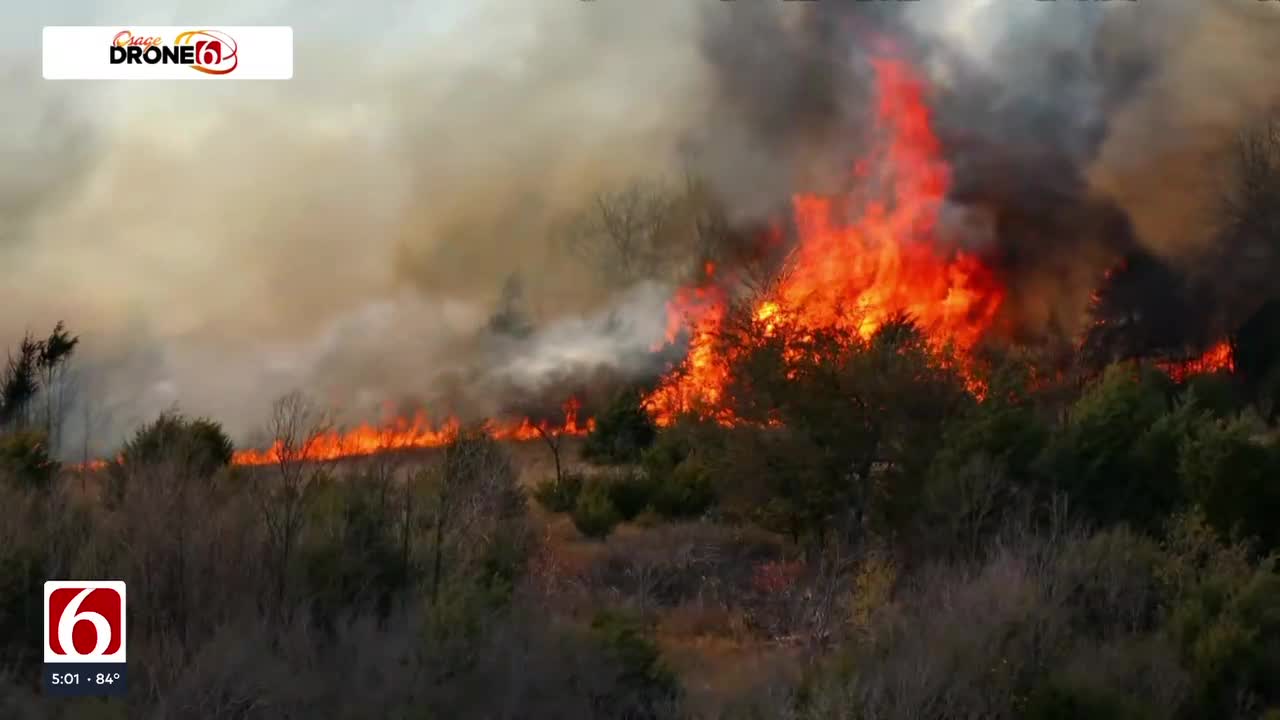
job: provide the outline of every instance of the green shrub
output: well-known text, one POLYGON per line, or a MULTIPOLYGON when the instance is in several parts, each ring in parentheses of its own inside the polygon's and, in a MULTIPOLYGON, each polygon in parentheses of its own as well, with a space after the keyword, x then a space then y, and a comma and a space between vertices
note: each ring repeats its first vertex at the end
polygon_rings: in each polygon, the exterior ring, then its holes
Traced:
POLYGON ((1267 548, 1280 547, 1280 529, 1276 521, 1280 508, 1280 485, 1275 481, 1280 472, 1280 450, 1256 442, 1252 436, 1256 428, 1244 421, 1225 422, 1220 421, 1205 424, 1195 437, 1183 445, 1179 458, 1179 473, 1188 491, 1203 510, 1208 521, 1223 534, 1239 532, 1248 537, 1256 538, 1267 548))
POLYGON ((673 428, 662 432, 655 443, 645 454, 642 461, 650 495, 649 503, 657 514, 666 518, 682 518, 700 515, 716 503, 711 470, 702 459, 703 455, 694 453, 694 443, 690 433, 673 428))
POLYGON ((984 458, 1007 475, 1011 482, 1021 485, 1029 481, 1034 460, 1043 452, 1050 431, 1027 396, 1024 380, 1007 377, 1013 373, 1007 370, 993 377, 986 401, 962 409, 945 420, 942 432, 942 444, 932 462, 929 473, 933 481, 942 482, 962 471, 977 458, 984 458))
POLYGON ((649 635, 647 626, 638 617, 620 612, 602 611, 592 621, 591 634, 604 652, 617 665, 618 677, 613 689, 594 700, 598 717, 649 718, 667 717, 670 710, 680 696, 680 686, 676 676, 663 660, 659 648, 649 635))
POLYGON ((658 486, 643 472, 631 472, 616 478, 607 483, 610 498, 615 508, 623 520, 631 521, 651 506, 658 486))
POLYGON ((553 477, 548 478, 538 483, 534 490, 534 497, 547 511, 559 513, 573 511, 584 484, 584 476, 579 472, 565 471, 559 478, 553 477))
POLYGON ((1280 690, 1273 681, 1280 673, 1280 584, 1275 555, 1256 563, 1250 550, 1244 543, 1226 544, 1201 515, 1193 514, 1179 517, 1171 527, 1167 542, 1168 560, 1163 575, 1171 601, 1165 631, 1181 652, 1183 666, 1189 671, 1193 684, 1193 710, 1188 717, 1232 717, 1243 701, 1258 707, 1270 707, 1280 703, 1280 690))
MULTIPOLYGON (((1070 498, 1073 505, 1095 521, 1105 524, 1127 523, 1143 529, 1156 529, 1167 515, 1185 503, 1185 494, 1177 479, 1176 434, 1183 422, 1160 421, 1170 412, 1168 377, 1130 364, 1119 364, 1109 367, 1101 378, 1088 387, 1071 408, 1066 425, 1055 435, 1041 459, 1041 467, 1070 498)), ((1182 412, 1191 415, 1193 408, 1186 405, 1182 412)))
POLYGON ((1185 380, 1186 394, 1195 398, 1198 406, 1223 419, 1237 414, 1244 408, 1244 398, 1236 378, 1228 372, 1216 372, 1193 375, 1185 380))
POLYGON ((684 518, 702 515, 715 504, 716 498, 709 470, 693 458, 688 458, 672 471, 669 475, 655 483, 652 502, 654 510, 659 514, 668 518, 684 518))
POLYGON ((587 484, 577 498, 572 514, 572 519, 575 526, 584 536, 592 538, 602 538, 607 536, 621 520, 621 518, 610 497, 607 485, 597 480, 587 484))
POLYGON ((8 434, 0 435, 0 480, 7 478, 24 487, 41 489, 48 488, 60 468, 59 463, 51 458, 48 451, 46 436, 42 432, 24 431, 8 434))
POLYGON ((1027 720, 1076 720, 1083 717, 1092 720, 1155 720, 1155 716, 1137 705, 1135 701, 1126 698, 1123 693, 1104 689, 1077 687, 1050 681, 1037 688, 1028 699, 1026 711, 1023 716, 1027 720))
POLYGON ((672 474, 677 466, 685 460, 693 452, 693 443, 688 434, 676 428, 669 428, 660 433, 651 447, 645 451, 640 461, 647 476, 655 481, 659 482, 672 474))
POLYGON ((208 478, 218 470, 230 464, 235 447, 218 422, 203 418, 187 418, 179 413, 162 413, 155 421, 141 427, 122 449, 119 462, 124 466, 154 465, 160 463, 177 463, 181 469, 199 478, 208 478))
POLYGON ((323 477, 308 488, 307 511, 316 531, 299 552, 311 605, 312 617, 322 627, 332 629, 342 613, 373 609, 383 619, 390 609, 392 599, 405 587, 407 580, 405 560, 390 531, 393 526, 392 508, 380 500, 378 486, 366 478, 356 477, 350 482, 337 482, 323 477))

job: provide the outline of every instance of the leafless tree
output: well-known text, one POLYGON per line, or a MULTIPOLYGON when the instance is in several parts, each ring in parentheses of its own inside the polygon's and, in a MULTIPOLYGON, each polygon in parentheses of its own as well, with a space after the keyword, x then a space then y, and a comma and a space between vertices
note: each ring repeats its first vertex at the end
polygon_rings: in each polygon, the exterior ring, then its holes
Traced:
POLYGON ((730 241, 731 229, 728 215, 723 204, 706 179, 690 171, 685 173, 683 192, 677 204, 681 222, 687 223, 691 232, 696 262, 702 264, 721 261, 730 241))
POLYGON ((1280 240, 1280 206, 1276 203, 1280 195, 1280 118, 1275 118, 1242 132, 1238 138, 1233 172, 1222 193, 1221 203, 1227 230, 1240 235, 1280 240))
POLYGON ((674 200, 672 193, 657 183, 635 181, 617 190, 605 191, 596 194, 588 208, 570 222, 566 239, 567 248, 585 262, 598 269, 609 282, 628 283, 657 274, 663 261, 661 252, 673 219, 674 200))
POLYGON ((563 477, 561 451, 563 444, 563 431, 559 428, 552 428, 540 423, 535 426, 538 433, 547 445, 553 457, 555 468, 555 478, 557 486, 561 485, 563 477))
POLYGON ((292 392, 274 402, 268 430, 273 440, 273 471, 257 488, 257 498, 265 527, 268 558, 275 577, 275 601, 278 612, 288 608, 288 579, 295 548, 305 520, 304 493, 310 481, 323 470, 318 463, 322 459, 317 452, 320 443, 330 432, 333 426, 328 414, 318 408, 300 392, 292 392))
POLYGON ((368 452, 361 460, 362 481, 373 484, 378 500, 378 509, 380 513, 385 513, 393 502, 392 488, 405 463, 404 452, 407 448, 404 436, 392 427, 384 427, 377 432, 374 448, 351 448, 342 454, 355 455, 368 452))
POLYGON ((523 533, 523 497, 517 485, 517 478, 508 453, 483 430, 461 431, 446 448, 442 465, 437 468, 430 590, 431 605, 437 604, 446 574, 446 560, 452 559, 456 566, 468 566, 483 552, 502 537, 512 538, 511 533, 523 533))
POLYGON ((1280 116, 1241 131, 1235 144, 1235 152, 1218 194, 1216 212, 1220 241, 1212 244, 1209 256, 1200 265, 1199 273, 1212 278, 1230 277, 1232 281, 1230 296, 1232 313, 1250 313, 1260 302, 1274 297, 1274 273, 1280 262, 1280 116))

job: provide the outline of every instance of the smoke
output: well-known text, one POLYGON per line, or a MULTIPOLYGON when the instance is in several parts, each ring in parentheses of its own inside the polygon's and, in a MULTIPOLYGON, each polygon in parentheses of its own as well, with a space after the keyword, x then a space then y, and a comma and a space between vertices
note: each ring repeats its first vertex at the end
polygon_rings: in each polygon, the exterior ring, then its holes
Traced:
POLYGON ((911 59, 930 81, 935 122, 955 175, 945 219, 954 238, 998 266, 1010 288, 1009 323, 1025 332, 1079 332, 1091 292, 1118 258, 1136 253, 1150 255, 1175 267, 1192 268, 1224 241, 1213 225, 1213 210, 1236 133, 1276 107, 1280 88, 1264 69, 1280 48, 1280 5, 1226 1, 1170 0, 1161 2, 1033 3, 1010 0, 959 0, 948 3, 885 3, 741 4, 730 19, 706 23, 701 43, 714 72, 717 107, 730 109, 695 142, 716 182, 742 216, 772 215, 796 189, 831 193, 849 180, 849 162, 865 139, 869 59, 889 54, 911 59))
POLYGON ((500 408, 488 388, 507 383, 531 392, 586 361, 628 369, 637 339, 616 328, 592 337, 592 317, 602 311, 663 317, 660 301, 638 312, 637 296, 606 287, 562 251, 554 230, 557 219, 606 186, 679 168, 678 141, 697 109, 694 79, 680 72, 697 64, 690 11, 680 2, 662 8, 482 2, 459 7, 297 2, 226 4, 198 20, 215 24, 290 24, 296 29, 295 79, 281 83, 49 83, 38 76, 39 30, 43 24, 169 24, 192 21, 149 1, 63 4, 56 10, 7 8, 0 13, 6 39, 0 83, 0 285, 4 290, 0 337, 10 344, 27 328, 39 333, 61 318, 83 336, 79 395, 95 402, 92 443, 105 451, 139 422, 170 406, 218 418, 242 438, 264 420, 271 399, 297 386, 356 420, 410 399, 438 412, 486 413, 500 408), (481 339, 504 280, 515 272, 525 280, 527 309, 546 333, 518 356, 498 357, 481 339))
POLYGON ((40 333, 61 318, 82 335, 84 415, 95 445, 110 447, 133 425, 168 407, 215 416, 240 436, 262 422, 271 398, 298 386, 354 417, 405 404, 484 415, 601 374, 627 377, 651 371, 666 287, 610 287, 565 253, 556 231, 562 218, 602 189, 691 167, 707 178, 739 228, 774 217, 795 191, 839 191, 868 137, 869 58, 891 54, 911 59, 930 81, 934 118, 956 176, 945 217, 948 233, 998 266, 1010 287, 1014 323, 1032 331, 1078 329, 1089 292, 1117 257, 1142 251, 1178 267, 1221 241, 1211 227, 1215 174, 1236 131, 1280 101, 1267 67, 1280 45, 1280 4, 1206 0, 1035 3, 1013 0, 878 3, 692 2, 428 3, 242 2, 201 9, 199 21, 214 24, 288 24, 296 28, 295 80, 281 83, 49 83, 38 79, 38 29, 44 24, 189 23, 156 0, 117 0, 107 8, 79 1, 0 11, 0 224, 0 338, 13 343, 26 327, 40 333), (520 276, 534 335, 505 341, 485 331, 508 277, 520 276))

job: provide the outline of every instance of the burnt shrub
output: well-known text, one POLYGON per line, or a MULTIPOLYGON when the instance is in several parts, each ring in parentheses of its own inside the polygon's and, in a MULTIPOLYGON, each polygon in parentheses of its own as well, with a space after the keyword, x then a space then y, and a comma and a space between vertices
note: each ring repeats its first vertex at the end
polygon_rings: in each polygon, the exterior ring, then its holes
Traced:
POLYGON ((652 445, 657 435, 656 428, 642 405, 643 391, 639 386, 622 391, 596 420, 596 427, 587 437, 582 450, 583 458, 605 464, 623 464, 637 462, 644 451, 652 445))

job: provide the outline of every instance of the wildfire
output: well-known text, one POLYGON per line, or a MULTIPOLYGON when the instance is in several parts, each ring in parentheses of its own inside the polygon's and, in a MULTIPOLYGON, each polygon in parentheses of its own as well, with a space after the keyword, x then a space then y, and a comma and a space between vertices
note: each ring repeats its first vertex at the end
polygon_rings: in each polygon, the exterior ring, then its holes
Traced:
POLYGON ((1235 366, 1233 349, 1228 341, 1221 341, 1210 348, 1198 357, 1182 362, 1166 362, 1158 364, 1173 380, 1180 383, 1192 376, 1202 374, 1209 374, 1219 372, 1234 372, 1235 366))
MULTIPOLYGON (((463 425, 454 417, 437 424, 433 423, 421 413, 411 419, 401 418, 380 426, 364 424, 349 430, 325 432, 300 443, 302 460, 320 461, 400 450, 443 446, 456 436, 463 425)), ((528 418, 489 422, 485 425, 493 437, 500 440, 527 441, 541 437, 544 433, 554 436, 582 436, 594 429, 594 419, 579 422, 578 415, 580 405, 575 398, 564 404, 564 419, 561 423, 535 422, 528 418)), ((285 452, 282 441, 276 440, 270 448, 263 450, 252 449, 236 451, 232 463, 239 465, 262 465, 277 463, 285 452)))
MULTIPOLYGON (((797 241, 780 274, 778 285, 756 304, 752 320, 765 335, 783 320, 800 332, 820 328, 841 328, 868 337, 899 312, 912 316, 935 345, 951 344, 961 354, 971 349, 991 325, 1004 297, 1003 289, 976 257, 943 247, 937 235, 938 216, 951 181, 950 168, 942 158, 940 142, 933 131, 922 83, 905 63, 885 59, 874 64, 879 88, 875 117, 882 143, 868 158, 853 165, 860 187, 856 197, 834 198, 800 194, 792 199, 797 241)), ((657 424, 666 425, 682 412, 700 411, 730 422, 720 400, 729 377, 729 358, 717 356, 714 341, 726 311, 725 297, 713 290, 701 289, 680 294, 672 303, 672 316, 684 318, 689 341, 688 355, 682 365, 664 379, 644 403, 657 424)))
MULTIPOLYGON (((283 441, 276 439, 268 449, 248 449, 235 451, 231 464, 246 466, 276 464, 285 454, 286 459, 301 461, 326 461, 402 450, 440 447, 449 443, 464 426, 456 417, 435 424, 420 412, 411 419, 399 418, 381 425, 362 424, 352 429, 327 431, 298 441, 296 448, 286 453, 283 441)), ((559 424, 545 421, 535 422, 529 418, 488 421, 483 425, 496 440, 523 442, 543 437, 584 436, 596 428, 593 417, 581 422, 579 416, 580 402, 573 397, 563 405, 564 417, 559 424)), ((106 469, 112 462, 97 458, 72 467, 77 471, 94 472, 106 469)), ((122 462, 124 457, 118 457, 116 462, 122 462)))
MULTIPOLYGON (((706 264, 703 282, 679 290, 669 304, 665 341, 652 348, 656 352, 685 336, 689 345, 684 358, 642 402, 657 425, 668 426, 680 413, 695 412, 727 424, 735 420, 724 399, 736 353, 750 351, 751 338, 768 338, 782 327, 801 336, 822 329, 835 329, 869 338, 890 319, 905 314, 914 320, 935 348, 949 347, 963 361, 991 327, 1005 298, 1005 289, 977 257, 949 245, 940 236, 938 218, 951 184, 951 172, 933 129, 923 83, 909 66, 893 59, 874 62, 878 96, 874 111, 876 148, 852 165, 857 188, 846 196, 795 195, 790 203, 796 240, 772 286, 754 302, 746 346, 725 350, 718 343, 730 306, 726 283, 718 281, 716 265, 706 264)), ((421 414, 380 425, 323 433, 303 443, 303 460, 327 460, 403 449, 445 446, 463 427, 456 418, 434 423, 421 414)), ((528 441, 543 436, 582 436, 594 429, 595 420, 578 421, 579 402, 570 399, 559 424, 522 419, 489 422, 486 429, 498 440, 528 441)), ((1231 345, 1222 341, 1196 359, 1160 365, 1178 382, 1194 374, 1235 369, 1231 345)), ((279 439, 269 449, 236 451, 233 462, 239 466, 277 463, 287 451, 279 439)), ((984 389, 971 381, 970 389, 980 398, 984 389)), ((95 470, 107 464, 96 460, 84 466, 95 470)))
POLYGON ((72 470, 79 472, 95 472, 103 470, 110 464, 107 460, 95 459, 73 465, 72 470))

